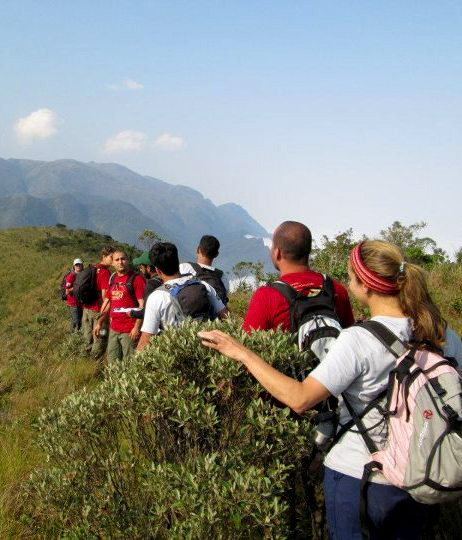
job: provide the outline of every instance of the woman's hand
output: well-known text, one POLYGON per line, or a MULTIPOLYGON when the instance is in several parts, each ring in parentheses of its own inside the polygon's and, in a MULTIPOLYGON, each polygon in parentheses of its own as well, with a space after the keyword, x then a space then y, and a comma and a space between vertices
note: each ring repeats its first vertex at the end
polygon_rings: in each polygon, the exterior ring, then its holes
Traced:
POLYGON ((214 349, 226 356, 244 363, 251 353, 250 350, 229 335, 219 330, 213 330, 211 331, 202 331, 198 332, 198 335, 201 339, 204 346, 214 349))
POLYGON ((290 407, 299 414, 312 407, 330 395, 326 387, 309 375, 302 383, 293 379, 276 370, 257 355, 229 335, 219 330, 212 331, 203 331, 197 332, 204 346, 214 349, 226 356, 239 361, 245 365, 248 370, 262 385, 267 390, 277 399, 290 407))

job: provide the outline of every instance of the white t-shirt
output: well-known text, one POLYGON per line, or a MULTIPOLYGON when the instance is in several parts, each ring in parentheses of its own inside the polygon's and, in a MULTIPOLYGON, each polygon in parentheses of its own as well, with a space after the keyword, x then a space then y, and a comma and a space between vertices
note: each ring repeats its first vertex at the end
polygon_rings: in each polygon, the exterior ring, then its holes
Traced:
MULTIPOLYGON (((146 303, 143 324, 140 331, 151 334, 157 334, 161 330, 169 326, 178 326, 184 319, 181 309, 177 300, 168 291, 158 288, 149 295, 146 303)), ((201 282, 207 290, 209 300, 216 314, 226 308, 217 295, 213 287, 202 281, 201 282)), ((183 284, 192 278, 189 276, 183 276, 167 281, 168 285, 183 284)))
MULTIPOLYGON (((181 263, 179 269, 180 267, 180 274, 184 275, 186 274, 190 274, 193 276, 197 275, 195 270, 193 266, 188 262, 184 263, 181 263)), ((228 276, 223 272, 221 279, 225 288, 226 292, 229 293, 230 286, 228 276)), ((198 264, 202 267, 209 270, 214 271, 216 267, 214 267, 199 263, 198 264)))
MULTIPOLYGON (((342 331, 322 363, 309 374, 324 385, 333 396, 339 397, 340 415, 340 424, 342 425, 351 419, 340 395, 344 391, 353 409, 360 413, 366 405, 387 387, 389 373, 395 364, 395 357, 382 345, 380 341, 367 330, 358 326, 353 326, 342 331)), ((364 465, 372 459, 360 434, 348 431, 326 456, 325 466, 358 479, 362 477, 364 465)), ((408 341, 411 336, 411 328, 410 319, 384 316, 376 316, 371 319, 382 323, 403 341, 408 341)), ((460 371, 462 365, 462 343, 454 331, 447 328, 444 356, 453 357, 458 361, 460 371)), ((370 436, 380 448, 387 441, 383 423, 376 429, 369 432, 370 436)), ((363 420, 367 428, 381 420, 381 414, 374 408, 363 420)), ((383 477, 377 475, 372 481, 384 482, 383 477)))

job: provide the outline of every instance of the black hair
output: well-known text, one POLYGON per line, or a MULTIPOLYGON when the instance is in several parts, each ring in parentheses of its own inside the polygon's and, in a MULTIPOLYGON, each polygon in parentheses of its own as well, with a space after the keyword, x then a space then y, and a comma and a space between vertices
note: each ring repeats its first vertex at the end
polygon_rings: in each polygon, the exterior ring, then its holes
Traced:
POLYGON ((205 256, 212 259, 217 257, 219 253, 220 243, 217 238, 211 235, 204 235, 201 239, 198 248, 202 253, 205 256))
POLYGON ((283 257, 289 261, 307 264, 312 246, 312 236, 310 230, 302 223, 294 221, 286 221, 278 226, 273 236, 273 246, 280 249, 283 257))
POLYGON ((162 272, 168 276, 174 275, 179 272, 179 260, 177 247, 173 244, 168 242, 157 242, 152 247, 149 253, 150 260, 153 266, 159 268, 162 272))

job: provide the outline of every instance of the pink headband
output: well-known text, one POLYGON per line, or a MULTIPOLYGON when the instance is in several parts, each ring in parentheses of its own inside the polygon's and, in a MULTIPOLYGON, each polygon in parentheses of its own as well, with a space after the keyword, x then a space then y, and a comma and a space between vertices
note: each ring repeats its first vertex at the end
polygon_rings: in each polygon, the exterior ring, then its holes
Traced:
POLYGON ((353 270, 359 279, 370 289, 380 293, 390 295, 395 294, 400 291, 398 285, 384 278, 367 268, 362 259, 361 254, 361 250, 362 242, 353 248, 350 255, 350 263, 353 270))

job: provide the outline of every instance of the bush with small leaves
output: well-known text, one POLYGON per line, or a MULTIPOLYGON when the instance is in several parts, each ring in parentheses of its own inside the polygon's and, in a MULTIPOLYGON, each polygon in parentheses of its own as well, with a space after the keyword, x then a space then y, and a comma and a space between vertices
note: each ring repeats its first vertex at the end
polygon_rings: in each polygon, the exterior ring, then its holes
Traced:
MULTIPOLYGON (((47 466, 35 471, 28 485, 28 519, 33 521, 36 534, 77 538, 250 538, 286 538, 289 534, 289 510, 288 493, 295 469, 311 449, 312 427, 309 421, 290 414, 289 409, 276 406, 266 398, 262 389, 240 364, 202 346, 197 336, 199 324, 191 322, 178 329, 171 329, 153 339, 154 343, 140 354, 107 368, 105 379, 91 391, 82 391, 67 397, 58 409, 43 412, 38 421, 39 443, 47 456, 47 466)), ((306 362, 286 334, 279 332, 258 332, 250 336, 243 333, 235 320, 222 323, 207 323, 208 328, 219 327, 235 335, 277 368, 290 373, 294 364, 298 370, 306 362)))

